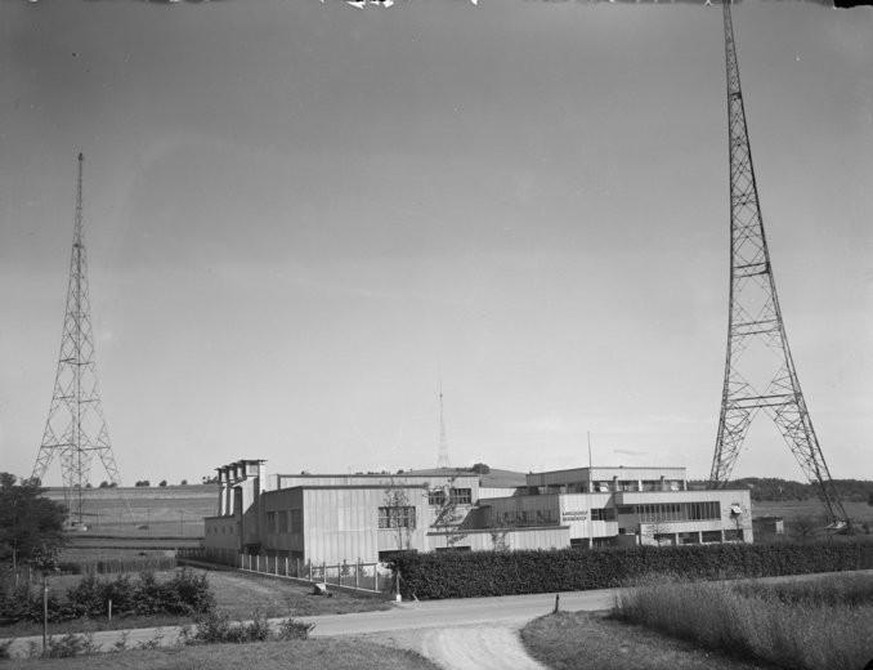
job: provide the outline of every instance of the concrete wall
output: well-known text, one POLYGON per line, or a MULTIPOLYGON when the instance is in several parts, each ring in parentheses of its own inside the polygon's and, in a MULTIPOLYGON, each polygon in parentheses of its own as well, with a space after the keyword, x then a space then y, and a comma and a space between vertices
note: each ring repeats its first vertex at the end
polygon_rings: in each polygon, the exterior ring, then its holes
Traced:
POLYGON ((225 516, 223 517, 206 517, 204 520, 204 526, 205 534, 203 542, 205 547, 219 549, 231 549, 235 551, 239 551, 241 546, 239 532, 239 516, 225 516))

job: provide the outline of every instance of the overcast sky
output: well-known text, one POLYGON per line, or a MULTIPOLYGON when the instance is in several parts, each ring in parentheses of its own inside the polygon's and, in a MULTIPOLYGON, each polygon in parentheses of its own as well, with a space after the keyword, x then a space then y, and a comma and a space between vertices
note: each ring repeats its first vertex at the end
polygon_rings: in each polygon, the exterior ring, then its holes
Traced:
MULTIPOLYGON (((716 433, 724 364, 728 290, 728 201, 724 60, 720 6, 550 3, 515 0, 400 0, 391 10, 357 10, 338 1, 272 0, 161 4, 134 1, 0 1, 0 469, 30 475, 51 399, 62 323, 72 231, 77 151, 85 152, 85 218, 98 371, 114 450, 124 481, 196 479, 237 458, 266 458, 272 472, 382 470, 436 465, 438 438, 437 380, 442 376, 451 462, 529 470, 587 465, 586 433, 590 430, 595 465, 687 465, 691 477, 707 477, 716 433)), ((873 479, 873 9, 837 10, 815 4, 746 2, 733 9, 741 73, 765 224, 790 343, 822 448, 834 476, 873 479)), ((735 474, 803 478, 788 449, 763 415, 753 427, 735 474)), ((61 481, 56 462, 47 483, 61 481)), ((97 462, 91 481, 106 479, 97 462)))

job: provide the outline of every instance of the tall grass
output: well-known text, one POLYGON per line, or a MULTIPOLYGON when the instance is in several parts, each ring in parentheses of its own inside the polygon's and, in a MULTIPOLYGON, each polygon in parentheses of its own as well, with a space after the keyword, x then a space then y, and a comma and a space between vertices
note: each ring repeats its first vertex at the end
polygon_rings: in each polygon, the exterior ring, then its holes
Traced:
MULTIPOLYGON (((840 598, 835 595, 851 589, 852 581, 827 584, 824 578, 818 584, 775 586, 734 585, 717 583, 667 581, 662 579, 649 581, 618 596, 614 613, 620 619, 641 624, 673 636, 689 640, 711 649, 738 656, 766 661, 785 668, 803 670, 862 669, 873 656, 873 602, 868 598, 840 598)), ((869 593, 866 583, 859 580, 856 584, 863 594, 869 593)))

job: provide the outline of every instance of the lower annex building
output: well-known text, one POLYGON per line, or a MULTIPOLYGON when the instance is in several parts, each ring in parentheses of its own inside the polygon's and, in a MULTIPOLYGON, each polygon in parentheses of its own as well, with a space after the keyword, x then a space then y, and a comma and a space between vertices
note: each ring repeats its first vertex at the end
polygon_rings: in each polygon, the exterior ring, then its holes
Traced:
POLYGON ((315 563, 376 562, 399 550, 436 551, 455 550, 540 549, 638 544, 687 544, 753 541, 749 490, 688 490, 685 468, 595 467, 535 473, 502 480, 467 470, 447 468, 386 474, 322 475, 304 473, 267 475, 265 460, 246 459, 217 468, 220 488, 219 515, 205 518, 205 549, 231 559, 240 553, 259 554, 315 563))

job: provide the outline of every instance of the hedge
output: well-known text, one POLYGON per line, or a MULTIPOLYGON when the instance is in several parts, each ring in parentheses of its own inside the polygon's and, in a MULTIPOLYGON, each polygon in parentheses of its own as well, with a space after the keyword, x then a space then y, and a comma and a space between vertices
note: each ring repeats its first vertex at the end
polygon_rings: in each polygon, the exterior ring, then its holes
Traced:
POLYGON ((690 579, 757 577, 864 569, 873 568, 873 545, 857 543, 783 545, 725 544, 662 547, 638 546, 623 548, 570 549, 503 552, 441 552, 420 554, 408 552, 397 555, 391 562, 393 569, 400 572, 401 594, 406 598, 433 599, 491 596, 599 589, 620 586, 650 574, 668 574, 690 579))

